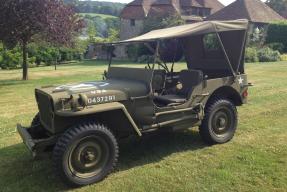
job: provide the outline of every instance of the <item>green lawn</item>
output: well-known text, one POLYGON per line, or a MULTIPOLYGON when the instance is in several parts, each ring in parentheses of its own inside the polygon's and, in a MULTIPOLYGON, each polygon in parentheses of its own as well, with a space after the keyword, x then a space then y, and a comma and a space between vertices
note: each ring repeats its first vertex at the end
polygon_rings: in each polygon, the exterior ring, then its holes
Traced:
MULTIPOLYGON (((77 191, 162 191, 279 191, 287 191, 287 101, 287 62, 277 62, 279 63, 247 64, 247 71, 250 81, 256 85, 250 89, 250 98, 249 103, 239 109, 239 124, 237 133, 232 141, 223 145, 208 146, 203 143, 199 136, 197 129, 172 134, 158 135, 151 135, 140 140, 134 140, 120 144, 120 157, 117 169, 106 179, 100 183, 73 190, 77 191)), ((21 81, 21 70, 0 71, 0 191, 59 191, 72 190, 63 185, 53 173, 50 160, 33 161, 15 130, 15 126, 17 122, 28 125, 37 111, 33 90, 36 86, 100 79, 102 72, 107 66, 100 62, 87 62, 82 63, 59 66, 57 71, 53 71, 53 67, 46 67, 30 69, 30 80, 25 82, 21 81)))
POLYGON ((116 16, 103 14, 93 13, 80 13, 81 16, 88 16, 86 15, 94 17, 98 16, 104 18, 102 19, 111 18, 118 18, 116 16))

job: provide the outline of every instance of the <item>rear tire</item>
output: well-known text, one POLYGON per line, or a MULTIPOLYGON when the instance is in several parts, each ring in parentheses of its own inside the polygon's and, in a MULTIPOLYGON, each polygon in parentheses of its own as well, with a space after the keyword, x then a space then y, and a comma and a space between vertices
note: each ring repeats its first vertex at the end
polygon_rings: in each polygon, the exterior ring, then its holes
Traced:
POLYGON ((105 126, 92 122, 88 123, 83 123, 71 128, 60 137, 53 151, 53 164, 55 170, 66 184, 73 186, 83 186, 98 182, 105 178, 114 168, 117 162, 118 156, 118 145, 115 137, 105 126))
POLYGON ((220 144, 225 143, 231 140, 233 137, 237 128, 238 121, 237 114, 237 110, 233 103, 230 101, 226 99, 215 99, 206 105, 205 110, 205 115, 199 130, 201 136, 204 141, 209 144, 220 144))

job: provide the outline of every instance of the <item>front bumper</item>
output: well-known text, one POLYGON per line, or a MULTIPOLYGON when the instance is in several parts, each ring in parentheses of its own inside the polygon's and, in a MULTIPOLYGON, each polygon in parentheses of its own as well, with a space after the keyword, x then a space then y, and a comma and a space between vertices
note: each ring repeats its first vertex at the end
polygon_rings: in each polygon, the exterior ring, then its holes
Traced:
POLYGON ((17 130, 21 137, 23 141, 23 142, 32 154, 33 158, 34 158, 38 157, 41 153, 46 152, 48 151, 49 147, 54 146, 57 141, 58 137, 56 136, 50 136, 39 138, 37 138, 30 133, 31 128, 27 128, 22 126, 19 124, 17 124, 17 130))

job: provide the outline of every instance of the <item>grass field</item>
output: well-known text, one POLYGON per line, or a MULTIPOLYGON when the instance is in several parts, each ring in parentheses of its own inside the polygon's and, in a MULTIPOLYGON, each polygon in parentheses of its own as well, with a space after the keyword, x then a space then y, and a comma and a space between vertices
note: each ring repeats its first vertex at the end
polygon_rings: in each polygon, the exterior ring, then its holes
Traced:
POLYGON ((120 144, 120 157, 117 169, 105 180, 97 184, 76 189, 70 189, 63 185, 53 173, 50 160, 33 161, 15 130, 15 126, 17 122, 28 125, 37 111, 33 89, 39 85, 59 84, 89 80, 100 79, 102 72, 106 67, 103 63, 86 62, 82 63, 59 66, 57 72, 51 67, 34 68, 30 70, 30 80, 25 82, 21 81, 21 70, 5 71, 0 71, 0 191, 64 191, 68 190, 81 192, 98 191, 188 191, 287 191, 287 89, 287 62, 259 64, 247 64, 247 72, 249 76, 249 80, 256 85, 249 90, 250 97, 249 104, 239 108, 239 124, 237 133, 232 141, 223 145, 208 146, 203 143, 199 136, 197 129, 165 135, 152 135, 141 140, 134 140, 120 144))
POLYGON ((98 16, 104 18, 102 19, 111 18, 116 18, 116 16, 103 14, 93 13, 80 13, 81 16, 88 16, 86 15, 93 17, 94 17, 98 16))

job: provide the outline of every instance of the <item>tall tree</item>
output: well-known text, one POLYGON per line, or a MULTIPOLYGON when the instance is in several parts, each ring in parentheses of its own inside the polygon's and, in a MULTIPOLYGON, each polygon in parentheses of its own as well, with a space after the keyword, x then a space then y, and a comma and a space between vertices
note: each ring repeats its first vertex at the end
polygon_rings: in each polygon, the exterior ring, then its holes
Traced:
POLYGON ((287 0, 267 0, 267 2, 266 2, 268 6, 269 6, 280 14, 283 15, 285 11, 286 13, 287 9, 287 0))
POLYGON ((75 13, 72 7, 64 4, 62 0, 0 0, 0 40, 2 40, 6 46, 10 47, 20 43, 23 53, 23 80, 28 80, 28 74, 27 51, 27 45, 36 37, 51 43, 55 44, 71 46, 74 35, 80 31, 83 26, 83 22, 75 13))
POLYGON ((90 20, 87 22, 88 27, 87 28, 87 32, 89 39, 90 42, 94 42, 94 40, 96 36, 97 31, 96 30, 95 24, 90 20))

